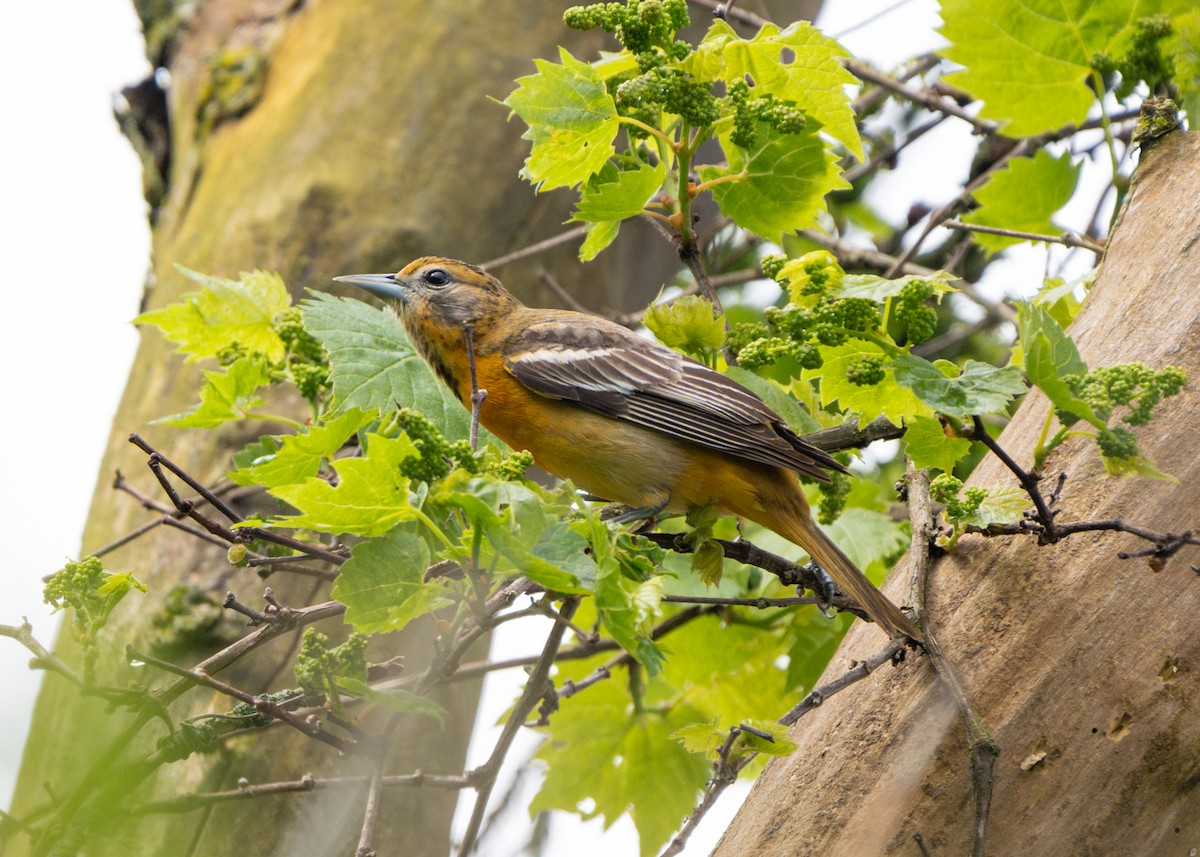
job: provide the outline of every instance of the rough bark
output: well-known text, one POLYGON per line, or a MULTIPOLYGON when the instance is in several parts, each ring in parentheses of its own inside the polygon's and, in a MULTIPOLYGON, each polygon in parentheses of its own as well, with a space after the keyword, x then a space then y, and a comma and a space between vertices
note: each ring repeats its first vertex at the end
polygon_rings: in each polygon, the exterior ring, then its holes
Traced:
MULTIPOLYGON (((1114 855, 1188 853, 1200 839, 1200 694, 1197 685, 1200 645, 1194 618, 1200 610, 1199 549, 1186 547, 1157 572, 1146 559, 1120 560, 1116 554, 1147 546, 1131 536, 1108 532, 1073 536, 1055 545, 1039 546, 1030 538, 966 536, 955 553, 936 562, 928 583, 928 620, 966 684, 967 693, 999 744, 987 855, 1114 855)), ((798 752, 772 761, 714 852, 718 855, 859 855, 920 853, 911 836, 920 834, 932 855, 970 854, 973 812, 967 749, 956 712, 925 657, 915 657, 832 699, 797 725, 798 752)), ((1200 523, 1200 462, 1193 425, 1200 391, 1200 303, 1195 292, 1200 260, 1200 134, 1174 133, 1142 153, 1126 209, 1114 233, 1095 285, 1071 331, 1089 366, 1142 361, 1152 366, 1181 365, 1193 382, 1149 427, 1137 431, 1143 451, 1180 482, 1106 478, 1092 443, 1072 440, 1049 461, 1048 481, 1067 473, 1059 520, 1122 518, 1160 532, 1188 532, 1200 523)), ((1037 391, 1029 396, 999 440, 1026 467, 1049 406, 1037 391)), ((860 623, 847 637, 825 676, 836 675, 884 644, 880 632, 860 623)), ((989 456, 970 481, 983 486, 1016 484, 1001 462, 989 456)), ((900 597, 907 567, 902 562, 887 589, 900 597)))
MULTIPOLYGON (((516 175, 528 146, 497 104, 537 56, 551 56, 560 41, 582 56, 600 45, 598 37, 573 35, 562 26, 560 3, 496 5, 482 0, 443 2, 295 2, 291 0, 208 0, 180 23, 171 4, 141 3, 154 62, 170 69, 169 130, 147 109, 143 141, 150 167, 169 171, 145 182, 156 203, 153 269, 145 306, 163 306, 196 287, 172 268, 177 263, 222 277, 257 268, 279 270, 297 296, 347 272, 397 269, 416 255, 437 252, 481 262, 559 232, 568 212, 566 195, 536 196, 516 175), (207 124, 198 116, 205 88, 215 82, 212 60, 224 51, 254 52, 266 62, 262 91, 243 114, 207 124)), ((58 812, 88 771, 112 782, 123 761, 147 756, 165 729, 155 720, 113 758, 98 762, 131 720, 50 674, 39 699, 12 810, 16 817, 39 823, 55 812, 55 830, 36 844, 10 824, 5 831, 5 854, 43 853, 56 840, 67 853, 115 854, 239 853, 321 854, 353 853, 364 805, 360 790, 271 797, 176 816, 122 817, 121 812, 147 800, 234 787, 240 776, 256 782, 368 771, 370 760, 339 761, 331 750, 280 730, 166 767, 139 783, 134 776, 118 805, 94 803, 94 793, 81 794, 77 811, 58 812)), ((217 432, 183 432, 147 422, 192 407, 198 391, 199 369, 182 365, 156 331, 145 332, 115 423, 83 543, 85 555, 155 517, 129 496, 111 491, 110 475, 119 470, 147 494, 162 497, 128 435, 135 430, 210 485, 227 471, 231 452, 267 428, 259 424, 217 432)), ((219 548, 162 528, 105 557, 109 569, 132 571, 151 587, 148 596, 129 598, 104 634, 112 649, 100 664, 101 681, 121 687, 134 680, 157 685, 163 677, 124 663, 124 642, 146 646, 169 591, 184 582, 219 600, 227 589, 256 604, 264 586, 251 571, 231 568, 219 548)), ((389 772, 461 773, 478 689, 465 682, 438 697, 449 712, 443 730, 418 719, 391 736, 389 772)), ((456 792, 396 788, 386 793, 379 839, 410 855, 445 853, 456 792)), ((560 282, 599 308, 605 281, 631 269, 631 261, 580 267, 570 247, 499 273, 529 295, 536 263, 551 268, 560 282)), ((290 639, 281 639, 221 677, 255 692, 293 686, 290 639)), ((422 623, 393 643, 414 670, 429 657, 435 629, 422 623)), ((270 582, 285 603, 298 606, 327 597, 327 588, 278 574, 270 582)), ((229 710, 231 701, 194 689, 170 712, 176 721, 199 712, 229 710)), ((173 658, 189 666, 223 644, 216 632, 173 658)), ((78 659, 77 648, 65 635, 56 648, 67 659, 78 659)), ((234 616, 223 627, 243 633, 234 616)), ((137 90, 153 101, 153 85, 137 90)), ((340 621, 321 628, 338 634, 340 621)))

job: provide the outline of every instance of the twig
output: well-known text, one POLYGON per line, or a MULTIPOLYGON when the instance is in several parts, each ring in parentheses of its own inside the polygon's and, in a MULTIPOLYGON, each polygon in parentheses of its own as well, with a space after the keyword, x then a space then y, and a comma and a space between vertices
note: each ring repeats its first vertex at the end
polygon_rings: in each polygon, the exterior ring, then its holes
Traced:
POLYGON ((955 230, 1002 236, 1023 240, 1036 241, 1061 244, 1068 247, 1085 249, 1098 255, 1104 254, 1104 246, 1088 239, 1080 237, 1069 232, 1065 232, 1057 236, 1007 229, 977 224, 970 224, 955 220, 949 220, 940 224, 945 228, 955 230))
POLYGON ((33 669, 43 669, 59 673, 76 685, 82 687, 84 683, 83 678, 58 655, 48 650, 33 636, 31 624, 26 620, 19 626, 0 625, 0 636, 11 637, 33 653, 34 657, 29 663, 29 667, 33 669))
MULTIPOLYGON (((552 626, 541 655, 531 674, 519 699, 512 709, 502 730, 501 735, 488 760, 469 775, 476 785, 477 794, 476 801, 459 849, 459 857, 465 857, 473 851, 486 810, 488 800, 494 787, 499 770, 508 751, 517 734, 542 695, 567 627, 566 622, 556 622, 552 626)), ((559 613, 568 622, 573 617, 580 600, 576 595, 565 599, 559 613)))
POLYGON ((1023 488, 1030 496, 1037 510, 1038 519, 1043 527, 1039 537, 1039 544, 1053 544, 1060 538, 1054 520, 1054 514, 1047 504, 1038 486, 1040 478, 1022 469, 989 434, 981 418, 977 415, 972 417, 975 438, 981 442, 1001 460, 1017 478, 1023 488))
POLYGON ((486 271, 490 271, 500 268, 511 263, 549 250, 571 241, 585 237, 587 230, 587 226, 579 226, 566 231, 558 235, 527 246, 521 249, 483 263, 479 266, 486 271))
POLYGON ((375 857, 376 853, 371 844, 373 840, 379 815, 379 803, 382 775, 381 769, 387 754, 379 753, 376 758, 376 768, 374 773, 370 778, 370 786, 368 792, 359 842, 356 851, 356 857, 375 857))
POLYGON ((972 857, 984 857, 987 827, 994 781, 994 765, 1000 751, 985 722, 972 705, 953 665, 945 658, 935 634, 926 608, 925 595, 932 566, 928 536, 933 526, 932 507, 927 474, 909 467, 908 493, 913 534, 909 556, 918 616, 921 621, 925 647, 936 673, 953 698, 966 734, 969 753, 969 764, 975 802, 972 857))
POLYGON ((549 289, 564 304, 569 308, 575 311, 586 313, 591 311, 578 301, 565 289, 558 282, 547 270, 541 269, 537 274, 539 281, 549 289))
POLYGON ((204 685, 237 700, 254 706, 260 713, 281 721, 311 738, 327 744, 343 753, 352 752, 353 744, 325 731, 316 718, 301 718, 276 703, 254 695, 213 677, 199 667, 189 669, 138 651, 128 644, 125 650, 129 659, 143 662, 175 675, 191 683, 204 685))
MULTIPOLYGON (((307 774, 297 780, 256 784, 242 783, 237 789, 180 796, 176 798, 146 803, 129 805, 128 814, 133 816, 153 814, 183 813, 221 803, 288 793, 309 792, 367 784, 373 778, 364 776, 317 778, 307 774)), ((428 787, 458 790, 471 788, 469 777, 461 776, 430 775, 419 771, 412 774, 385 776, 378 778, 382 788, 399 787, 428 787)))
MULTIPOLYGON (((807 694, 801 702, 777 721, 784 725, 792 725, 801 717, 817 707, 828 698, 867 677, 885 663, 893 662, 902 656, 906 648, 906 642, 902 640, 892 640, 878 652, 864 661, 858 663, 846 673, 807 694)), ((717 771, 707 785, 701 800, 686 820, 683 826, 659 857, 673 857, 683 851, 690 837, 703 818, 721 795, 736 779, 741 770, 756 757, 756 753, 746 753, 733 766, 719 761, 717 765, 723 765, 723 770, 717 771)))
POLYGON ((472 450, 477 449, 481 407, 488 394, 487 390, 483 390, 478 387, 477 370, 473 340, 474 323, 464 322, 462 328, 467 355, 471 382, 471 418, 469 440, 472 450))
MULTIPOLYGON (((231 544, 253 539, 266 541, 296 550, 309 556, 327 561, 339 566, 347 560, 344 555, 259 527, 242 527, 236 532, 203 514, 197 510, 195 501, 182 498, 163 473, 163 467, 190 486, 205 500, 233 523, 243 523, 244 519, 229 507, 212 491, 204 486, 134 433, 129 436, 130 442, 148 454, 148 465, 175 506, 182 514, 193 519, 209 532, 231 544)), ((163 521, 174 526, 179 522, 163 521)))
POLYGON ((732 598, 707 596, 664 595, 661 600, 667 603, 681 603, 728 606, 743 606, 761 609, 787 607, 826 603, 822 598, 812 597, 771 598, 761 597, 732 598))

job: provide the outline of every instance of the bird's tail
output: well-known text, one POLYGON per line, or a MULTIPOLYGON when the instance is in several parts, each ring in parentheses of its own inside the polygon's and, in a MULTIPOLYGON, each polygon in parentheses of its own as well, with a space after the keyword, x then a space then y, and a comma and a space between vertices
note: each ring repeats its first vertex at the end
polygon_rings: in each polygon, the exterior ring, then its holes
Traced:
POLYGON ((921 631, 909 618, 873 585, 870 581, 821 529, 815 522, 797 485, 793 496, 775 497, 768 507, 768 519, 759 521, 807 551, 814 561, 825 570, 838 586, 852 599, 892 638, 904 636, 917 641, 922 640, 921 631))

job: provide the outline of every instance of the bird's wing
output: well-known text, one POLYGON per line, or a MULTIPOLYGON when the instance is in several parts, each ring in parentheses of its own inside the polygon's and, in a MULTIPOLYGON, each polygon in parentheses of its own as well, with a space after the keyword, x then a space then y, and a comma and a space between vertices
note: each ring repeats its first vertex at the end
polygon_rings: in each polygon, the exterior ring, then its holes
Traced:
POLYGON ((750 391, 730 379, 659 344, 637 336, 621 326, 590 317, 565 314, 559 318, 530 325, 505 344, 504 364, 517 380, 539 394, 574 402, 593 411, 760 463, 781 466, 827 481, 826 470, 844 470, 837 461, 797 436, 772 409, 750 391))

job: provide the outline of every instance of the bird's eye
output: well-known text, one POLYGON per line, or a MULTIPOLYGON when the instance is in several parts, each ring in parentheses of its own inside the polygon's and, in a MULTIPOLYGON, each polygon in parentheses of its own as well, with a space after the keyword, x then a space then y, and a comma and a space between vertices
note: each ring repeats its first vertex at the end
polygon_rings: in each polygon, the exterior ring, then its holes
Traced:
POLYGON ((448 271, 440 268, 433 268, 423 273, 422 278, 426 284, 436 287, 441 287, 447 285, 451 282, 452 278, 448 271))

